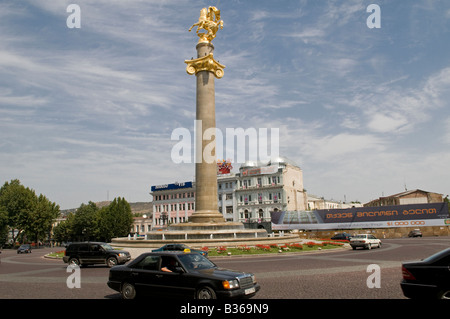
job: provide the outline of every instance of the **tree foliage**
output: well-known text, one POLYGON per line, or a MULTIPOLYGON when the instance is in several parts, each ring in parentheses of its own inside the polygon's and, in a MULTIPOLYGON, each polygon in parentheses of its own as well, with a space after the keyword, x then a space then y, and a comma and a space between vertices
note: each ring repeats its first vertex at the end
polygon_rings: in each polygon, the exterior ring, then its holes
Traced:
POLYGON ((118 197, 111 202, 109 206, 104 207, 99 211, 98 226, 98 237, 104 240, 109 242, 112 238, 117 237, 121 237, 125 236, 129 233, 133 220, 130 205, 124 198, 118 197))
POLYGON ((41 193, 38 197, 34 190, 22 185, 18 179, 5 183, 0 189, 0 234, 5 232, 5 228, 11 231, 13 243, 16 241, 20 234, 23 238, 27 238, 31 241, 41 241, 47 237, 51 229, 54 219, 59 216, 59 206, 49 200, 41 193))
MULTIPOLYGON (((19 180, 15 179, 5 183, 0 189, 0 246, 6 241, 8 232, 11 232, 13 243, 18 240, 30 242, 38 242, 48 238, 52 230, 52 225, 60 213, 59 205, 51 201, 44 195, 36 195, 35 191, 22 185, 19 180)), ((133 220, 130 205, 124 198, 117 197, 109 205, 100 209, 91 201, 80 206, 74 214, 70 214, 65 221, 53 228, 53 238, 60 242, 66 241, 98 240, 109 241, 114 237, 120 237, 125 236, 129 233, 133 220)))
POLYGON ((75 214, 70 214, 65 221, 58 225, 54 230, 54 237, 58 242, 88 240, 99 240, 109 242, 112 238, 125 236, 129 233, 133 220, 130 205, 124 198, 118 197, 113 200, 109 205, 100 209, 92 202, 80 206, 75 214))

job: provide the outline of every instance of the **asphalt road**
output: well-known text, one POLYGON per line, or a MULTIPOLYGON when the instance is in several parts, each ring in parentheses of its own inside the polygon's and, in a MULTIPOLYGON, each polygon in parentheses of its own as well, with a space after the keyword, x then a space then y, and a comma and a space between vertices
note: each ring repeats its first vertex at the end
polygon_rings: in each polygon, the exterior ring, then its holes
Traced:
MULTIPOLYGON (((450 237, 429 237, 422 238, 384 239, 382 249, 363 250, 339 249, 331 251, 325 250, 315 253, 287 254, 269 255, 254 257, 224 257, 211 259, 219 266, 242 271, 254 272, 262 288, 255 298, 263 299, 404 299, 400 286, 402 261, 419 260, 450 246, 450 237), (372 264, 379 265, 379 277, 380 288, 368 288, 367 279, 372 275, 370 283, 377 283, 373 278, 374 272, 367 272, 367 267, 372 264)), ((12 250, 2 250, 0 257, 0 299, 119 299, 120 295, 106 286, 109 270, 106 266, 92 266, 81 269, 81 288, 68 288, 66 282, 71 273, 67 271, 67 265, 60 260, 49 259, 42 257, 55 249, 36 249, 30 254, 18 254, 12 250)))

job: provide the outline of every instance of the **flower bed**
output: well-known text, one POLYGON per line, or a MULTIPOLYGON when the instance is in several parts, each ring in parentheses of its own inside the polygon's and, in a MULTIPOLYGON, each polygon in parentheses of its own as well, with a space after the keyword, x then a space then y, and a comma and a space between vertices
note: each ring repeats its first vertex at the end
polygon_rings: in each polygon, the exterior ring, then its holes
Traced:
POLYGON ((258 244, 254 246, 240 245, 236 247, 227 247, 221 246, 212 248, 204 247, 201 249, 208 251, 208 256, 212 257, 216 256, 231 255, 241 255, 262 254, 271 253, 290 252, 309 251, 323 249, 331 249, 341 247, 344 243, 337 243, 333 241, 323 242, 315 242, 311 241, 303 244, 299 243, 283 244, 274 244, 266 245, 258 244))

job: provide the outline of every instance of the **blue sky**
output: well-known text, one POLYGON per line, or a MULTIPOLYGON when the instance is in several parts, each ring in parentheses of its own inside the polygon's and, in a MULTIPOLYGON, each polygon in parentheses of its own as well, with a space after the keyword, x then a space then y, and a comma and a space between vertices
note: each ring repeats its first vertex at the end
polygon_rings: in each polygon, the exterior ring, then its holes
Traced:
POLYGON ((214 41, 214 57, 226 66, 224 78, 216 81, 216 116, 218 128, 280 128, 280 154, 296 162, 303 169, 305 189, 310 193, 330 199, 366 202, 377 197, 417 188, 446 195, 450 193, 450 2, 442 0, 387 1, 375 0, 220 1, 84 0, 2 0, 0 4, 0 183, 18 178, 24 185, 44 194, 63 208, 72 208, 84 203, 122 196, 131 202, 152 200, 149 194, 152 185, 193 180, 194 164, 174 164, 171 159, 171 151, 176 142, 170 139, 173 129, 184 127, 193 131, 195 115, 195 78, 186 74, 184 60, 195 56, 196 34, 187 30, 198 18, 201 7, 217 4, 225 23, 214 41), (66 7, 73 2, 81 7, 81 29, 68 29, 66 7), (368 29, 366 7, 373 3, 381 7, 381 28, 368 29))

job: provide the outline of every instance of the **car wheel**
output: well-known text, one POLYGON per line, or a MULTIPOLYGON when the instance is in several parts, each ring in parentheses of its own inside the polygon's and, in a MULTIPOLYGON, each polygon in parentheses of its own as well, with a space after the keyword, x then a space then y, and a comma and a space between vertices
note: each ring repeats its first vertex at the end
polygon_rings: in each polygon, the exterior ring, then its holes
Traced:
POLYGON ((215 293, 213 289, 207 286, 204 286, 197 290, 196 295, 196 299, 217 299, 216 293, 215 293))
POLYGON ((135 299, 136 297, 136 291, 135 286, 129 283, 124 283, 121 290, 121 294, 123 299, 135 299))
POLYGON ((71 265, 75 265, 79 266, 80 264, 79 260, 76 258, 72 258, 70 259, 69 260, 69 264, 71 265))
POLYGON ((114 257, 109 257, 107 260, 107 264, 109 268, 113 267, 113 266, 117 265, 118 262, 116 258, 114 257))

